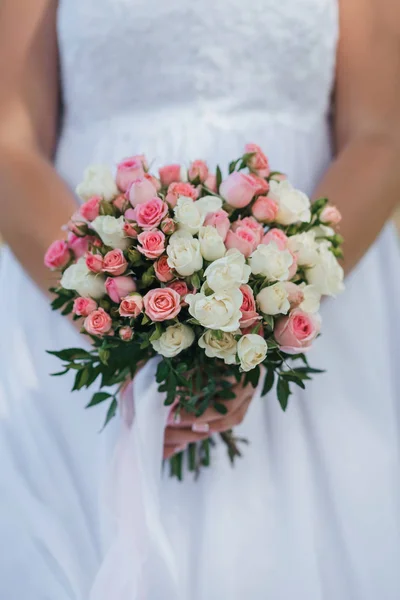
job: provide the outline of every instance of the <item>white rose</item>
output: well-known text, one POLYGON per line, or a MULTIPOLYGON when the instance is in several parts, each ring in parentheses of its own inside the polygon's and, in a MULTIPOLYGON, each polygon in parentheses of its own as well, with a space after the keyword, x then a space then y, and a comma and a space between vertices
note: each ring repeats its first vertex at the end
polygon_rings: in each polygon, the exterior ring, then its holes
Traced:
POLYGON ((249 260, 251 271, 254 275, 261 274, 271 281, 284 281, 288 279, 289 275, 289 270, 293 262, 293 257, 289 251, 290 250, 280 250, 275 242, 270 242, 268 245, 260 244, 250 257, 249 260))
POLYGON ((286 180, 279 182, 272 180, 270 182, 270 190, 268 195, 278 204, 279 208, 275 221, 283 225, 289 225, 298 222, 308 222, 311 220, 310 201, 306 194, 296 189, 286 180))
POLYGON ((181 323, 167 327, 166 331, 162 334, 160 338, 151 342, 154 350, 163 356, 171 358, 177 355, 184 350, 190 347, 195 339, 195 335, 192 328, 184 324, 181 323))
POLYGON ((93 274, 86 265, 85 258, 82 257, 74 264, 68 267, 64 272, 60 282, 62 287, 69 290, 76 290, 80 296, 87 297, 91 297, 95 299, 101 298, 105 293, 105 281, 103 276, 93 274))
POLYGON ((205 227, 201 227, 199 233, 200 248, 203 258, 208 261, 214 261, 224 256, 226 251, 225 245, 223 240, 216 229, 210 225, 205 227))
POLYGON ((188 180, 188 174, 187 169, 183 166, 181 166, 180 171, 180 181, 185 182, 189 181, 188 180))
POLYGON ((84 180, 76 188, 76 192, 82 199, 86 201, 93 196, 100 196, 107 201, 111 201, 114 197, 118 195, 119 191, 114 178, 109 168, 104 165, 91 165, 84 172, 84 180))
POLYGON ((309 231, 314 234, 317 243, 323 243, 331 245, 329 241, 324 239, 326 237, 331 237, 335 235, 335 233, 334 229, 326 225, 321 224, 318 226, 314 227, 309 231))
POLYGON ((288 298, 288 293, 285 284, 279 282, 261 290, 257 296, 256 301, 262 313, 268 315, 287 314, 290 308, 290 304, 288 298))
POLYGON ((311 268, 306 270, 306 276, 308 283, 314 286, 321 295, 326 295, 335 296, 344 290, 343 277, 344 279, 344 273, 342 268, 333 254, 326 246, 321 246, 319 250, 318 262, 311 268))
POLYGON ((203 267, 203 259, 200 250, 200 242, 192 236, 189 232, 183 230, 175 232, 169 239, 169 242, 167 247, 168 265, 176 270, 181 276, 186 277, 191 275, 203 267))
POLYGON ((205 217, 197 206, 197 203, 191 198, 183 196, 180 196, 174 209, 175 221, 179 224, 179 229, 188 231, 191 234, 197 234, 204 221, 205 217))
POLYGON ((315 231, 309 231, 288 237, 288 248, 297 255, 298 265, 301 266, 305 266, 309 267, 314 265, 318 259, 318 245, 315 238, 315 231))
POLYGON ((115 249, 124 249, 130 244, 124 233, 124 217, 120 216, 118 219, 112 216, 98 216, 92 221, 91 226, 98 234, 105 245, 109 246, 115 249))
POLYGON ((318 312, 320 307, 321 294, 314 285, 307 285, 303 283, 299 286, 303 292, 304 300, 300 303, 299 308, 305 312, 314 314, 318 312))
POLYGON ((249 371, 255 368, 259 364, 263 362, 266 357, 268 348, 267 343, 260 335, 254 334, 246 334, 240 338, 237 347, 238 355, 240 362, 240 366, 243 371, 249 371))
POLYGON ((243 254, 236 249, 229 249, 223 258, 216 260, 208 266, 204 274, 206 278, 208 286, 214 291, 228 290, 232 288, 237 288, 241 285, 247 283, 249 279, 251 271, 250 267, 246 264, 246 260, 243 254))
POLYGON ((210 358, 218 358, 223 359, 226 364, 236 364, 237 343, 233 333, 221 332, 218 338, 213 331, 207 330, 201 337, 198 342, 198 345, 205 350, 206 356, 210 358))
POLYGON ((222 199, 216 196, 208 195, 210 196, 205 196, 199 200, 195 201, 196 206, 201 214, 206 218, 207 214, 216 212, 222 208, 222 199))
POLYGON ((239 327, 239 322, 242 316, 240 309, 243 299, 242 292, 238 289, 230 289, 232 290, 215 293, 208 296, 202 293, 192 294, 187 295, 185 299, 189 306, 189 313, 204 327, 210 329, 228 332, 235 332, 239 327))

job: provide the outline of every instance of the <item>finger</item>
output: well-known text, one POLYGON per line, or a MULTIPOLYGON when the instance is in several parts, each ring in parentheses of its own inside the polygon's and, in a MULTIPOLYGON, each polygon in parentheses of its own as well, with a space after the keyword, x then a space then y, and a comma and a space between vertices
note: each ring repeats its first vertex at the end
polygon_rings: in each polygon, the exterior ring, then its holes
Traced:
POLYGON ((167 427, 165 431, 165 436, 164 443, 167 445, 182 445, 197 441, 206 439, 209 437, 209 433, 199 433, 193 432, 191 428, 187 428, 183 429, 181 428, 167 427))
POLYGON ((211 425, 211 432, 221 432, 226 431, 235 427, 241 424, 246 414, 252 398, 248 398, 235 412, 228 415, 211 425))

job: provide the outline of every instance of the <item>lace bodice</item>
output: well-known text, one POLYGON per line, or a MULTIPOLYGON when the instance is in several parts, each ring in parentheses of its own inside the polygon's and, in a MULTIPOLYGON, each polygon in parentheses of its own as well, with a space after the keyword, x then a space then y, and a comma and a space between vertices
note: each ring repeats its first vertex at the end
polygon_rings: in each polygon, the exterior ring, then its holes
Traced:
POLYGON ((75 127, 84 127, 93 122, 128 113, 140 115, 144 111, 156 112, 170 108, 202 112, 210 110, 226 116, 254 113, 262 113, 300 128, 307 128, 327 111, 333 79, 337 33, 337 0, 167 0, 60 0, 59 17, 59 33, 66 114, 75 127))

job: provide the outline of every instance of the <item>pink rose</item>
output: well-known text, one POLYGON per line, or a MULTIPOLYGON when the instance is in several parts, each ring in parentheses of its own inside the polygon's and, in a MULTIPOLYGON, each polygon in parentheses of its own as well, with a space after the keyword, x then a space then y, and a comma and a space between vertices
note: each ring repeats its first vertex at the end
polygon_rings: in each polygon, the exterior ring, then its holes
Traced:
POLYGON ((74 300, 73 313, 79 316, 87 317, 90 314, 97 309, 97 302, 90 298, 83 297, 79 297, 74 300))
POLYGON ((167 217, 162 221, 160 226, 163 233, 167 235, 173 234, 176 228, 176 227, 175 223, 173 219, 169 217, 167 217))
POLYGON ((150 181, 158 193, 161 189, 161 183, 159 179, 149 173, 145 173, 143 177, 149 181, 150 181))
POLYGON ((249 175, 239 172, 234 172, 221 183, 219 191, 220 194, 228 204, 236 208, 242 208, 248 205, 255 195, 257 189, 257 185, 249 175))
POLYGON ((227 249, 235 248, 239 250, 246 258, 254 251, 258 244, 258 241, 256 233, 248 227, 238 227, 236 231, 230 230, 227 235, 225 241, 225 245, 227 249))
POLYGON ((91 271, 95 273, 99 273, 103 271, 103 258, 101 254, 95 254, 89 253, 86 257, 86 265, 90 271, 91 271))
POLYGON ((298 260, 297 256, 294 252, 290 251, 291 256, 292 254, 293 261, 289 269, 288 274, 288 278, 289 280, 293 278, 295 275, 297 271, 298 264, 298 260))
POLYGON ((181 166, 178 164, 168 165, 160 168, 159 173, 161 184, 166 187, 175 182, 179 182, 181 179, 181 166))
POLYGON ((90 199, 80 206, 79 212, 83 219, 90 222, 94 220, 99 215, 101 198, 100 196, 94 196, 90 198, 90 199))
POLYGON ((155 274, 158 280, 164 283, 170 281, 174 278, 174 274, 168 264, 168 259, 167 255, 162 255, 154 264, 154 268, 155 274))
POLYGON ((172 289, 175 290, 181 297, 183 301, 184 299, 189 292, 189 290, 187 284, 182 280, 176 280, 170 283, 169 283, 167 287, 172 289))
POLYGON ((189 180, 197 180, 201 183, 207 179, 208 175, 208 166, 204 161, 200 160, 196 160, 191 163, 189 168, 188 173, 189 180))
POLYGON ((142 229, 151 229, 157 227, 168 212, 168 205, 159 198, 155 197, 144 203, 137 205, 133 211, 134 215, 134 219, 142 229))
POLYGON ((146 178, 142 177, 134 180, 128 189, 127 194, 129 200, 133 207, 137 206, 136 205, 144 203, 156 196, 157 194, 156 190, 152 183, 146 178))
POLYGON ((175 207, 177 201, 180 196, 190 197, 194 200, 196 200, 198 196, 198 192, 194 186, 189 183, 180 182, 176 183, 172 183, 169 185, 166 197, 166 200, 171 207, 175 207))
POLYGON ((149 291, 143 298, 145 313, 153 322, 163 321, 173 319, 181 311, 181 297, 176 291, 170 288, 157 288, 149 291))
POLYGON ((138 232, 136 229, 136 224, 125 222, 123 227, 124 233, 126 237, 130 237, 136 239, 138 236, 138 232))
POLYGON ((67 244, 64 240, 57 240, 52 243, 47 250, 45 254, 44 261, 45 266, 51 269, 61 269, 67 265, 71 257, 70 251, 67 244))
POLYGON ((165 248, 165 235, 160 231, 157 230, 153 231, 145 231, 138 235, 138 240, 141 245, 136 248, 149 259, 153 259, 157 258, 164 252, 165 248))
POLYGON ((285 288, 288 295, 288 300, 292 308, 299 306, 304 299, 304 294, 302 290, 299 286, 294 283, 290 282, 285 282, 285 288))
POLYGON ((325 224, 332 225, 337 225, 341 221, 342 217, 340 212, 336 206, 332 206, 328 205, 322 211, 320 217, 320 221, 325 224))
POLYGON ((131 327, 127 326, 124 326, 119 329, 119 336, 121 340, 128 342, 132 340, 133 336, 133 331, 131 327))
POLYGON ((255 194, 266 194, 269 190, 269 184, 267 180, 254 174, 255 173, 251 173, 250 176, 254 182, 257 187, 255 194))
POLYGON ((217 193, 217 179, 215 175, 211 174, 210 173, 204 182, 205 187, 209 190, 215 193, 217 193))
POLYGON ((127 270, 128 263, 124 256, 123 251, 119 249, 115 249, 108 252, 105 256, 103 262, 103 271, 115 276, 121 275, 127 270))
POLYGON ((245 145, 245 154, 254 153, 254 155, 249 159, 247 163, 250 169, 254 172, 261 177, 268 177, 270 173, 270 169, 267 157, 266 156, 258 145, 253 143, 245 145))
POLYGON ((86 318, 84 322, 84 327, 87 332, 91 335, 97 336, 101 336, 107 333, 111 333, 112 324, 112 320, 109 314, 104 311, 106 310, 99 308, 89 314, 86 318))
POLYGON ((144 178, 144 173, 143 164, 142 160, 137 157, 132 157, 124 160, 118 164, 117 169, 116 182, 118 187, 121 191, 126 192, 134 181, 140 178, 144 178))
POLYGON ((73 252, 76 258, 79 258, 85 255, 88 250, 90 241, 91 243, 93 238, 89 236, 77 236, 73 233, 71 231, 68 235, 68 246, 73 252))
POLYGON ((206 226, 210 226, 215 227, 219 235, 220 235, 224 241, 230 228, 230 224, 229 217, 227 212, 223 210, 219 210, 213 213, 209 213, 206 217, 204 224, 206 226))
POLYGON ((260 244, 264 233, 263 227, 257 220, 252 217, 247 217, 238 220, 232 224, 232 230, 235 231, 240 227, 246 227, 252 230, 256 235, 257 241, 257 245, 260 244))
POLYGON ((313 341, 319 332, 320 328, 320 322, 316 315, 309 314, 297 308, 290 312, 289 316, 279 319, 276 324, 274 332, 274 336, 282 351, 291 354, 295 354, 307 351, 310 348, 313 341))
POLYGON ((119 314, 124 317, 137 318, 141 313, 143 309, 143 299, 140 294, 134 293, 123 298, 119 307, 119 314))
POLYGON ((67 225, 67 229, 71 232, 77 236, 84 236, 87 228, 86 222, 82 221, 82 216, 79 209, 74 212, 70 220, 67 225))
POLYGON ((267 196, 259 196, 254 203, 251 210, 254 217, 260 221, 265 223, 272 222, 275 220, 279 210, 279 206, 271 197, 267 196))
POLYGON ((250 286, 248 284, 240 286, 240 290, 243 296, 243 300, 242 305, 240 309, 242 314, 240 321, 240 327, 246 328, 254 326, 256 322, 260 319, 260 315, 256 312, 256 305, 254 297, 253 292, 250 286))
POLYGON ((113 205, 122 213, 124 213, 130 204, 128 202, 124 194, 120 194, 120 195, 116 197, 113 201, 113 205))
POLYGON ((280 250, 286 250, 287 246, 288 239, 285 233, 281 230, 277 228, 273 228, 268 231, 262 238, 262 244, 268 244, 271 242, 275 242, 279 249, 280 250))
POLYGON ((136 284, 133 278, 128 276, 118 276, 116 277, 108 277, 106 280, 105 285, 107 293, 113 302, 120 303, 121 299, 128 295, 136 290, 136 284))

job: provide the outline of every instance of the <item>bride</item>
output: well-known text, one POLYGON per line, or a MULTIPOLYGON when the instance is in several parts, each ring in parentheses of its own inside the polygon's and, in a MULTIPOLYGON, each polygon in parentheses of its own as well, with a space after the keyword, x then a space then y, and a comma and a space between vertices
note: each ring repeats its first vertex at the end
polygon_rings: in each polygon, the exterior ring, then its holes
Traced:
MULTIPOLYGON (((9 600, 222 600, 293 600, 396 600, 400 588, 399 465, 400 260, 395 233, 386 223, 400 196, 400 9, 392 0, 256 0, 246 3, 239 0, 59 0, 3 0, 0 9, 0 177, 1 233, 8 246, 2 253, 0 268, 0 539, 0 597, 9 600), (104 416, 102 406, 84 411, 89 395, 85 391, 71 394, 71 379, 49 377, 59 366, 45 351, 83 344, 70 322, 50 311, 46 291, 51 283, 42 261, 46 249, 74 210, 76 199, 71 191, 79 183, 84 167, 92 162, 113 164, 125 157, 142 151, 157 165, 208 157, 210 168, 240 154, 246 141, 261 144, 274 168, 285 171, 298 187, 318 196, 327 195, 342 211, 347 290, 338 300, 323 307, 324 333, 313 350, 313 364, 328 369, 303 392, 293 397, 285 415, 273 396, 248 400, 247 390, 237 389, 236 411, 211 426, 221 430, 241 421, 240 431, 252 441, 244 456, 232 470, 221 447, 214 448, 213 466, 195 482, 188 475, 182 484, 158 474, 148 496, 142 498, 128 467, 126 485, 131 523, 116 523, 112 506, 103 498, 114 494, 108 478, 120 425, 117 419, 99 436, 104 416), (134 512, 142 500, 143 521, 134 512)), ((203 435, 188 423, 184 429, 166 427, 164 453, 203 435)), ((140 373, 137 385, 147 395, 153 384, 150 370, 140 373)), ((163 449, 150 439, 158 471, 163 449)), ((152 420, 151 412, 141 420, 144 428, 152 420)))

